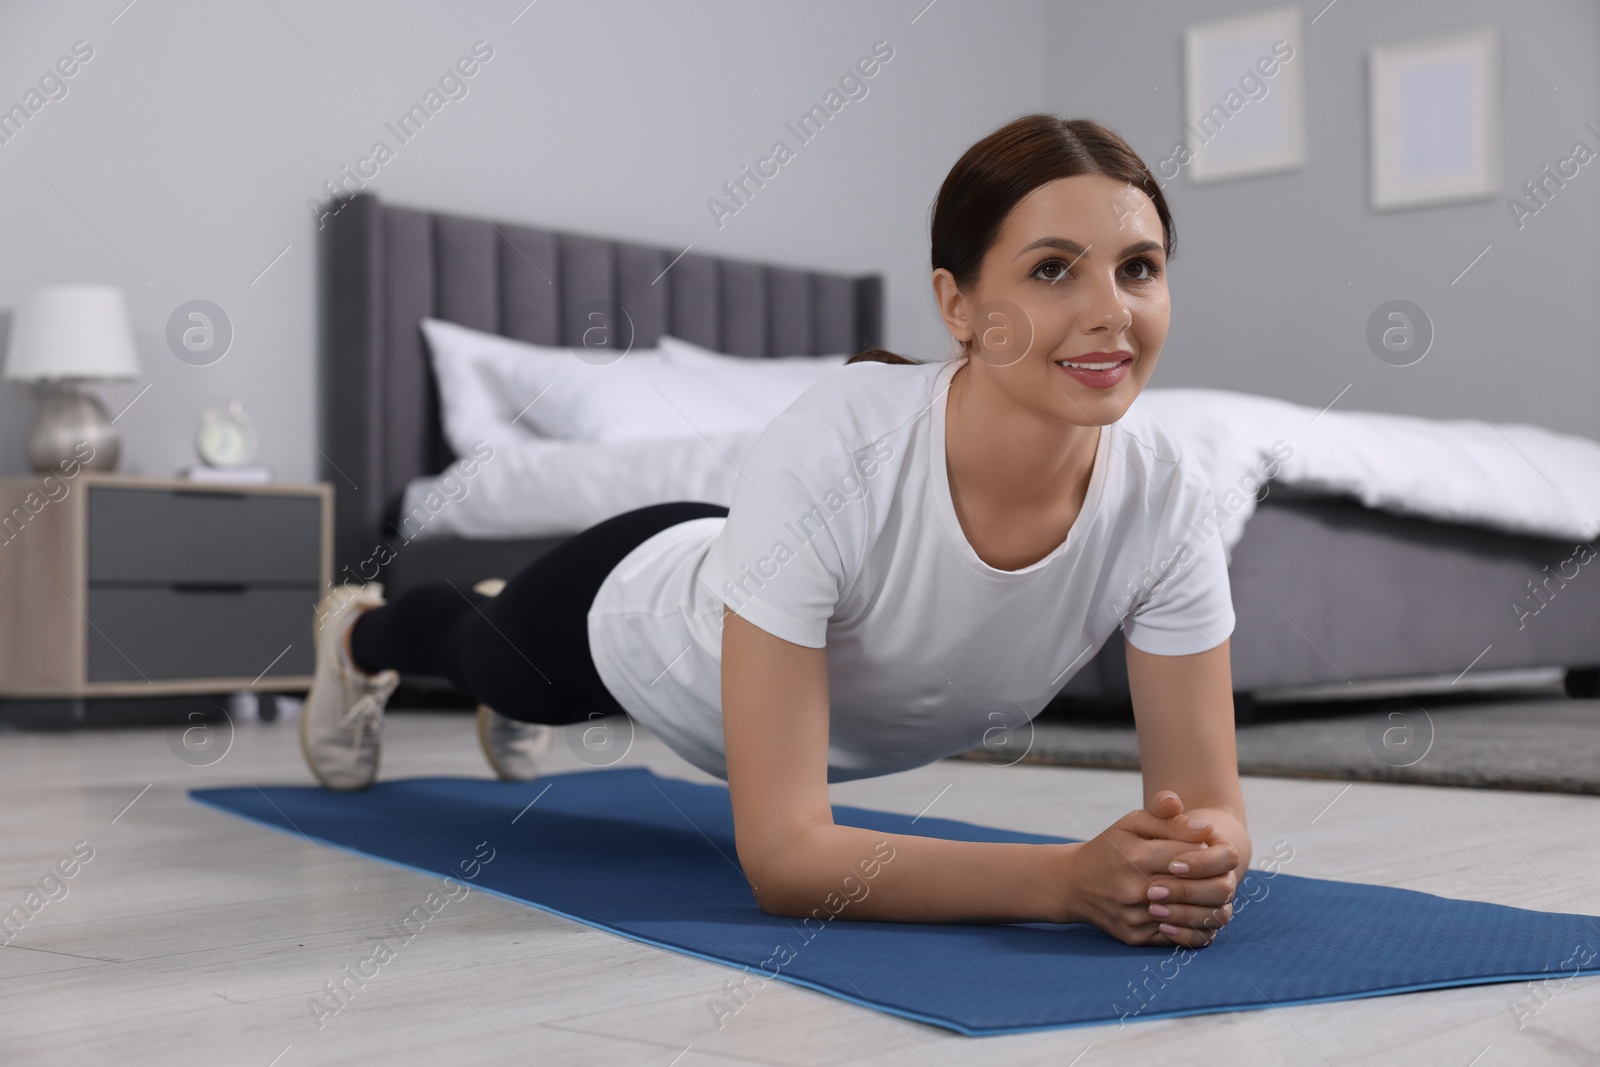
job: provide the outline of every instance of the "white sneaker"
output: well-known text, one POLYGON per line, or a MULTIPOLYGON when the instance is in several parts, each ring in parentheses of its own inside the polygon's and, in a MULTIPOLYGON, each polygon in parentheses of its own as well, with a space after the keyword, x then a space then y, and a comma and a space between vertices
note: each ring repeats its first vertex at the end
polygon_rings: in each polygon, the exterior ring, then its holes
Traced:
POLYGON ((313 684, 299 719, 299 736, 303 754, 314 776, 325 788, 343 791, 364 789, 372 784, 378 772, 384 706, 400 680, 397 672, 391 669, 368 676, 347 659, 341 644, 345 632, 363 610, 384 604, 381 583, 343 584, 329 591, 317 605, 315 621, 316 665, 313 684))
POLYGON ((486 705, 480 704, 477 711, 477 732, 481 747, 490 766, 501 780, 524 782, 534 780, 538 775, 537 759, 550 748, 554 729, 545 725, 528 723, 506 717, 486 705))
MULTIPOLYGON (((550 748, 554 729, 545 725, 528 723, 506 717, 481 703, 477 710, 477 732, 481 747, 488 762, 501 780, 525 782, 535 779, 538 774, 536 759, 550 748)), ((506 584, 502 578, 488 578, 474 585, 475 591, 489 597, 497 596, 506 584)))

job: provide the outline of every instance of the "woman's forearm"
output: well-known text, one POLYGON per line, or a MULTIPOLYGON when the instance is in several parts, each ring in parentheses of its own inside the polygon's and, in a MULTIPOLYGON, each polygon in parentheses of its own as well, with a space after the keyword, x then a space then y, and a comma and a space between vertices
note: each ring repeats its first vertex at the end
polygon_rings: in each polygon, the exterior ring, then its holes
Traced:
POLYGON ((982 843, 953 841, 822 823, 794 834, 767 857, 745 866, 761 908, 775 914, 826 921, 834 917, 909 922, 1080 922, 1072 909, 1066 879, 1077 844, 982 843))

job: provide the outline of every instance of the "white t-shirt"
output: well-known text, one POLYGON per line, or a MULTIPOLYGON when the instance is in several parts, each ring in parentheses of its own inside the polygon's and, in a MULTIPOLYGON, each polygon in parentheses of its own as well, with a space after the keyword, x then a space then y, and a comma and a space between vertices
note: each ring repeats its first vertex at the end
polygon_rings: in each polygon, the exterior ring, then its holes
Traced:
POLYGON ((830 701, 829 782, 897 772, 977 747, 998 724, 1016 727, 1035 716, 1120 626, 1134 647, 1165 656, 1211 650, 1231 634, 1235 622, 1221 537, 1216 536, 1210 483, 1177 442, 1136 409, 1101 430, 1087 495, 1066 540, 1042 559, 1017 571, 995 569, 981 560, 963 534, 950 496, 945 447, 945 399, 959 359, 912 366, 865 362, 842 367, 813 386, 768 425, 744 461, 727 518, 702 518, 672 526, 638 545, 604 579, 587 618, 596 671, 623 708, 692 764, 726 778, 720 698, 721 629, 724 603, 751 623, 789 642, 826 649, 830 701))

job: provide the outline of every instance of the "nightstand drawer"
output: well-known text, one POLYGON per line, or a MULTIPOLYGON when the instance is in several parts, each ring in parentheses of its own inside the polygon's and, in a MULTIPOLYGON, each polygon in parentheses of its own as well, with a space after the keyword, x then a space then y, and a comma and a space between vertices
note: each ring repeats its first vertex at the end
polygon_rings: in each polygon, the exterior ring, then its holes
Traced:
POLYGON ((320 584, 321 502, 319 497, 274 493, 243 493, 93 486, 89 489, 88 582, 285 582, 320 584))
POLYGON ((86 680, 90 682, 209 678, 255 678, 271 666, 269 677, 312 674, 314 665, 312 622, 319 589, 312 583, 300 588, 113 588, 89 587, 86 680))

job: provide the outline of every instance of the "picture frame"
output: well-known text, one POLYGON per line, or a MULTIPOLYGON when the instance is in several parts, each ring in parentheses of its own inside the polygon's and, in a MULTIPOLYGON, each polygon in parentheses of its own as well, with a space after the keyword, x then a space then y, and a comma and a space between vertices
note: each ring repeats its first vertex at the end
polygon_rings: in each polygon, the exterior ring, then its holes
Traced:
POLYGON ((1211 182, 1303 168, 1306 160, 1304 56, 1302 14, 1298 7, 1285 7, 1187 27, 1184 34, 1186 143, 1178 157, 1193 182, 1211 182))
POLYGON ((1371 203, 1374 210, 1384 211, 1492 198, 1499 193, 1501 85, 1499 35, 1488 27, 1422 39, 1375 46, 1369 52, 1371 203))

